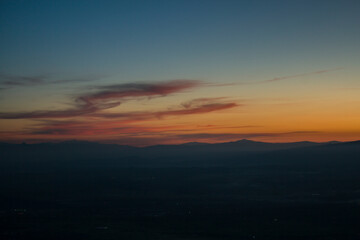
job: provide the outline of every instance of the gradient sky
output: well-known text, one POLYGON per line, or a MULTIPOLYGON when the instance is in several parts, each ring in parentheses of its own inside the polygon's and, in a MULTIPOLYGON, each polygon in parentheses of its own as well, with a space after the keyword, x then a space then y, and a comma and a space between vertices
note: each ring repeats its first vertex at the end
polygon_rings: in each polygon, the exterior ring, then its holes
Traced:
POLYGON ((232 141, 244 138, 269 142, 351 140, 360 140, 360 1, 351 0, 301 1, 124 1, 34 1, 2 0, 0 7, 0 141, 11 142, 38 142, 76 139, 142 146, 156 144, 169 144, 195 141, 204 142, 217 142, 232 141))

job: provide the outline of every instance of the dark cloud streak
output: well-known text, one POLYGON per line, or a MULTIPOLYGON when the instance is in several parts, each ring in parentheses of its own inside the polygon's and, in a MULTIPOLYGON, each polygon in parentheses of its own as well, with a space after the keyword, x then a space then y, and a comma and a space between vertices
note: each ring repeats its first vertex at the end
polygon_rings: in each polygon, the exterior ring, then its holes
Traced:
POLYGON ((112 108, 118 106, 123 102, 132 99, 140 98, 144 97, 148 98, 157 97, 162 97, 179 92, 194 88, 202 84, 198 81, 192 80, 173 80, 171 81, 156 83, 121 84, 112 86, 106 86, 95 92, 82 95, 76 98, 74 104, 74 108, 62 110, 33 111, 29 112, 6 113, 0 113, 0 119, 17 119, 60 118, 66 118, 84 115, 94 114, 103 110, 112 108))
POLYGON ((306 73, 291 75, 281 77, 277 77, 270 79, 257 82, 256 82, 253 84, 266 83, 273 82, 283 80, 295 78, 302 77, 310 76, 314 75, 318 75, 321 74, 336 71, 344 69, 342 68, 334 68, 332 69, 328 69, 322 70, 306 73))
POLYGON ((157 83, 143 83, 121 84, 117 85, 103 86, 98 88, 99 91, 95 93, 82 96, 82 98, 90 102, 96 101, 117 100, 123 100, 127 98, 149 97, 158 96, 164 96, 196 87, 201 85, 201 82, 194 80, 174 80, 170 81, 157 83))
POLYGON ((44 75, 32 76, 19 76, 0 73, 0 85, 7 86, 7 87, 26 86, 50 85, 53 84, 64 84, 78 82, 87 82, 97 80, 101 78, 100 76, 88 76, 76 78, 68 79, 53 80, 48 76, 44 75))
POLYGON ((228 86, 243 85, 250 85, 263 84, 280 81, 282 80, 286 80, 295 78, 304 77, 322 74, 335 71, 343 70, 343 68, 339 68, 328 69, 299 74, 283 76, 281 77, 277 77, 270 79, 260 81, 244 82, 238 82, 218 84, 208 84, 208 86, 220 87, 224 86, 224 87, 228 86))
POLYGON ((161 118, 171 116, 177 116, 186 115, 207 113, 217 111, 228 109, 236 107, 241 106, 241 105, 234 102, 219 102, 218 100, 219 98, 207 99, 201 99, 201 101, 197 101, 200 99, 196 99, 192 101, 182 105, 181 109, 168 110, 164 111, 150 112, 139 112, 117 113, 103 113, 95 114, 94 116, 105 118, 111 118, 139 120, 146 120, 156 118, 161 118), (196 102, 196 106, 195 104, 190 102, 196 102), (197 103, 201 102, 201 104, 197 103))

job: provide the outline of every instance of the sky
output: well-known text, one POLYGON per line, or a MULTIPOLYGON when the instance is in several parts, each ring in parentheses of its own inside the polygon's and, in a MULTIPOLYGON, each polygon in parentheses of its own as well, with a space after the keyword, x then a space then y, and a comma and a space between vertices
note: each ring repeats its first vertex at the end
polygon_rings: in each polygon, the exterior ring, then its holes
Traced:
POLYGON ((186 1, 95 1, 91 0, 81 1, 1 0, 0 8, 0 142, 38 142, 80 140, 138 146, 192 142, 221 142, 234 141, 245 138, 258 141, 277 142, 310 141, 351 141, 360 139, 360 1, 351 0, 301 1, 223 1, 200 0, 186 1))

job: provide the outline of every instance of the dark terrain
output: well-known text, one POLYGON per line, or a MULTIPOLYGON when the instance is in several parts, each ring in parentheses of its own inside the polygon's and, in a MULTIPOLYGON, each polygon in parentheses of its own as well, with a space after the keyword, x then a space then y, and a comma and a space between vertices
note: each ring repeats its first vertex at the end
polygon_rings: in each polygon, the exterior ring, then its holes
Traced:
POLYGON ((200 240, 207 239, 326 240, 360 240, 360 141, 343 143, 333 142, 320 144, 308 142, 284 144, 273 144, 242 140, 234 143, 212 144, 191 143, 173 146, 156 146, 143 148, 72 141, 60 143, 26 144, 0 144, 0 239, 106 239, 149 239, 200 240))

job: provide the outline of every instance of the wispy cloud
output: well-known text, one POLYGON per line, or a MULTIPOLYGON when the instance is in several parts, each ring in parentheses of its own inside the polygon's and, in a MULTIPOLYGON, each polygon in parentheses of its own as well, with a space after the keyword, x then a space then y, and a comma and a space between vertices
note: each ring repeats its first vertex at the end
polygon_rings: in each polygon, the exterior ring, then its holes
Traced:
MULTIPOLYGON (((6 112, 0 113, 0 119, 16 119, 57 118, 66 118, 84 115, 93 114, 102 110, 115 107, 128 100, 142 98, 163 97, 172 94, 180 92, 200 86, 201 82, 193 80, 172 80, 172 81, 153 83, 143 83, 123 84, 99 87, 95 92, 84 94, 79 96, 75 99, 73 108, 62 110, 50 110, 12 113, 6 112)), ((159 113, 159 116, 166 114, 164 113, 159 113)), ((105 114, 104 117, 108 117, 105 114)))
MULTIPOLYGON (((259 126, 246 125, 229 127, 225 126, 209 125, 200 126, 178 125, 145 126, 142 126, 138 124, 133 125, 127 121, 109 120, 75 120, 39 120, 39 123, 32 126, 26 129, 20 134, 31 136, 43 136, 45 135, 62 137, 92 136, 100 135, 109 137, 121 135, 122 136, 126 135, 126 137, 154 136, 158 137, 161 136, 173 139, 177 138, 178 133, 182 137, 182 134, 190 132, 205 131, 216 129, 218 130, 231 128, 234 129, 241 129, 254 128, 259 126)), ((14 135, 19 134, 19 132, 12 132, 8 134, 14 135)))
POLYGON ((162 111, 150 112, 136 112, 114 113, 100 113, 92 115, 104 118, 110 118, 139 120, 143 120, 155 118, 161 118, 171 116, 175 116, 195 114, 199 114, 212 112, 236 107, 241 105, 235 102, 227 101, 219 101, 219 98, 205 98, 203 99, 197 99, 181 104, 180 108, 162 111))
POLYGON ((342 70, 345 68, 336 68, 321 70, 310 72, 284 76, 271 78, 271 79, 262 80, 258 81, 240 82, 218 83, 206 83, 206 86, 211 87, 228 87, 242 85, 251 85, 264 84, 274 82, 291 79, 296 78, 311 76, 328 73, 328 72, 332 72, 342 70))
MULTIPOLYGON (((13 113, 9 112, 1 112, 0 115, 0 119, 34 119, 45 118, 43 119, 52 118, 66 118, 78 116, 87 114, 95 112, 99 110, 99 107, 86 102, 80 99, 77 99, 76 103, 77 102, 75 107, 71 109, 59 110, 49 110, 39 111, 21 112, 17 112, 13 113)), ((113 105, 108 105, 108 107, 111 107, 115 105, 113 105)), ((103 106, 104 110, 105 106, 103 106)))
POLYGON ((83 99, 90 102, 95 102, 117 100, 125 100, 128 98, 151 97, 164 96, 178 92, 181 92, 193 88, 200 86, 202 84, 200 81, 194 80, 180 79, 182 80, 174 80, 165 82, 149 83, 140 83, 122 84, 98 87, 98 91, 92 94, 88 94, 81 97, 83 99))
POLYGON ((273 82, 290 79, 302 77, 304 77, 316 75, 322 74, 330 72, 338 71, 339 70, 343 70, 343 68, 335 68, 331 69, 328 69, 316 71, 305 73, 298 74, 285 76, 272 78, 272 79, 263 80, 263 81, 254 82, 254 84, 267 83, 273 82))
MULTIPOLYGON (((24 133, 32 135, 92 135, 96 134, 109 135, 129 133, 143 133, 150 132, 154 133, 167 132, 177 132, 195 131, 200 129, 204 129, 204 127, 197 127, 191 129, 177 126, 177 127, 166 126, 160 127, 147 127, 130 125, 135 122, 144 121, 171 116, 175 116, 195 114, 201 114, 228 109, 238 106, 238 104, 231 102, 212 102, 215 100, 208 99, 207 102, 199 106, 189 108, 185 108, 180 105, 178 109, 154 112, 147 112, 103 114, 92 114, 92 118, 89 120, 53 120, 49 119, 45 120, 39 120, 39 122, 26 130, 24 133)), ((240 126, 241 128, 248 127, 253 127, 251 126, 240 126)), ((211 127, 205 127, 209 129, 211 127)))
POLYGON ((35 76, 17 76, 0 73, 0 83, 1 85, 10 86, 31 86, 43 83, 47 77, 43 75, 35 76))
POLYGON ((336 68, 321 70, 305 73, 296 74, 292 75, 283 76, 279 77, 276 77, 269 79, 259 81, 243 82, 222 83, 221 84, 217 83, 214 83, 208 84, 208 86, 223 87, 221 86, 228 87, 226 86, 243 85, 248 85, 263 84, 268 83, 285 80, 296 78, 311 76, 327 73, 337 71, 345 69, 340 67, 338 68, 336 68))
POLYGON ((47 85, 56 84, 64 84, 78 82, 87 82, 97 80, 103 77, 99 76, 86 76, 74 78, 64 79, 53 79, 49 76, 45 75, 23 76, 6 74, 4 73, 0 73, 0 85, 5 86, 1 89, 5 89, 5 87, 27 86, 47 85))

